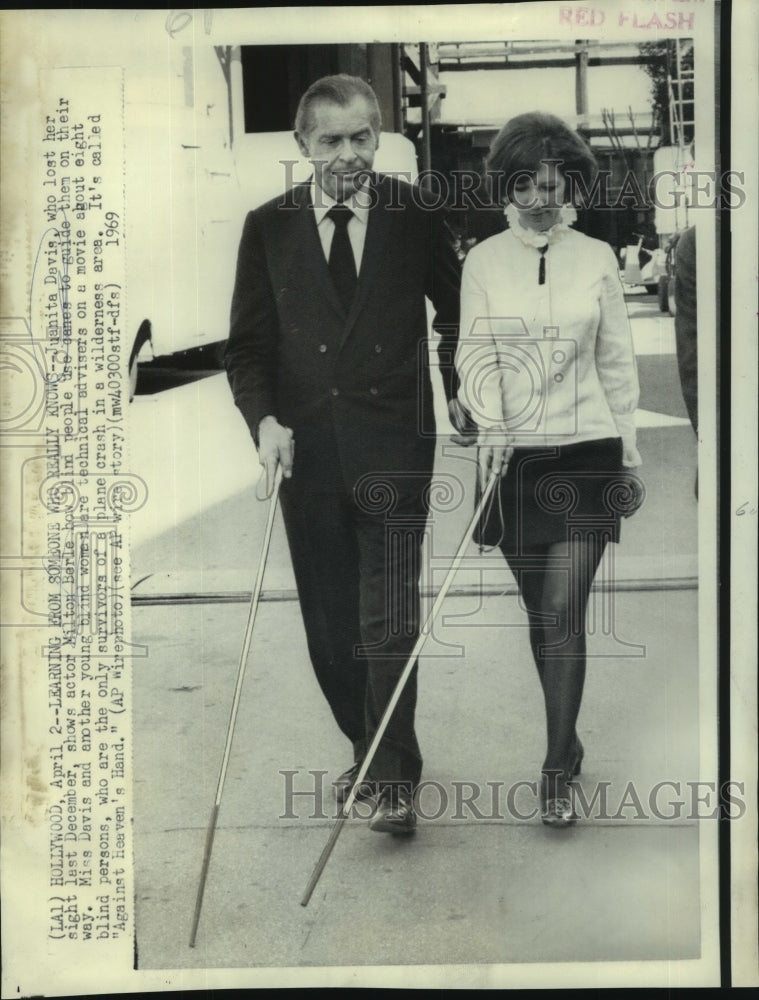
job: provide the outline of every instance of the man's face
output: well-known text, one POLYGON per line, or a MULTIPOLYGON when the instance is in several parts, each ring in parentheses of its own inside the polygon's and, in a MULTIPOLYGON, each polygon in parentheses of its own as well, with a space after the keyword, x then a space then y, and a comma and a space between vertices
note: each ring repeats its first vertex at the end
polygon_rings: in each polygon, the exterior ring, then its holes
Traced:
POLYGON ((316 181, 323 191, 338 202, 349 199, 360 185, 364 171, 371 170, 380 139, 371 126, 371 108, 363 97, 357 96, 345 107, 324 101, 316 101, 311 108, 311 126, 307 134, 295 133, 295 137, 302 154, 312 162, 316 181))

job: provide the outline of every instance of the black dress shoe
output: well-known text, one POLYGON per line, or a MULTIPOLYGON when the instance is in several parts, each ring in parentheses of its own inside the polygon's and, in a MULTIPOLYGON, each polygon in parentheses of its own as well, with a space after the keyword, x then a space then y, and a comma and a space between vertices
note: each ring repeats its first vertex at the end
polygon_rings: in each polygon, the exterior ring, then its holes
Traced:
POLYGON ((369 823, 370 829, 375 832, 382 832, 394 834, 409 834, 414 832, 416 827, 416 815, 413 804, 413 798, 409 790, 403 787, 386 786, 380 793, 377 810, 369 823))
MULTIPOLYGON (((361 766, 360 762, 357 762, 335 780, 334 785, 337 803, 342 806, 348 799, 350 792, 353 788, 361 766)), ((359 787, 355 789, 354 799, 359 802, 376 797, 376 788, 375 783, 364 779, 359 787)))

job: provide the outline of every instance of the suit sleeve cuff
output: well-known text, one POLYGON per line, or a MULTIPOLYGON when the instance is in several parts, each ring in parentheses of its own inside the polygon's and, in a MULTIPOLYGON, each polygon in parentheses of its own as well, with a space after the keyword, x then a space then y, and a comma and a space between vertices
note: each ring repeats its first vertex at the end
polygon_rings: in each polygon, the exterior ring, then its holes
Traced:
POLYGON ((259 447, 259 439, 258 430, 261 420, 268 415, 274 415, 274 411, 273 407, 261 407, 261 401, 255 397, 247 396, 240 396, 235 401, 237 406, 245 420, 256 447, 259 447))

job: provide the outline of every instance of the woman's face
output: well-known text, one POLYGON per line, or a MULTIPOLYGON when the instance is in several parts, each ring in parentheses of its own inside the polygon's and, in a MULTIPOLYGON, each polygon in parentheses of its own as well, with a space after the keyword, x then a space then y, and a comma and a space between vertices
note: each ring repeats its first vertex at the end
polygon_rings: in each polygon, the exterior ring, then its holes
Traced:
POLYGON ((560 210, 564 202, 565 182, 564 176, 555 164, 542 163, 535 174, 525 174, 516 180, 510 199, 520 213, 521 226, 538 232, 548 230, 559 221, 560 210))

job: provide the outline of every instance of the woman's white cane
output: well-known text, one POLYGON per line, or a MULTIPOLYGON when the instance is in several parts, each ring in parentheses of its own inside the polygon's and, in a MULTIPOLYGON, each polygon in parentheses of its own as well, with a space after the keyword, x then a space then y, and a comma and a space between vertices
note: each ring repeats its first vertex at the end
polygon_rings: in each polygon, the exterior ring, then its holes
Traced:
POLYGON ((225 778, 230 756, 236 719, 240 701, 246 664, 252 638, 253 628, 257 610, 272 531, 281 481, 281 466, 278 466, 273 486, 259 565, 251 601, 243 645, 238 670, 237 679, 227 732, 225 747, 220 770, 215 800, 211 813, 206 836, 205 847, 189 945, 194 948, 200 915, 206 880, 225 778))
POLYGON ((330 856, 355 799, 354 791, 361 786, 402 692, 430 632, 432 626, 470 542, 470 537, 484 510, 493 489, 504 471, 503 467, 491 470, 487 482, 449 570, 416 641, 403 672, 389 701, 351 790, 333 827, 327 842, 311 876, 300 904, 306 907, 330 856))

